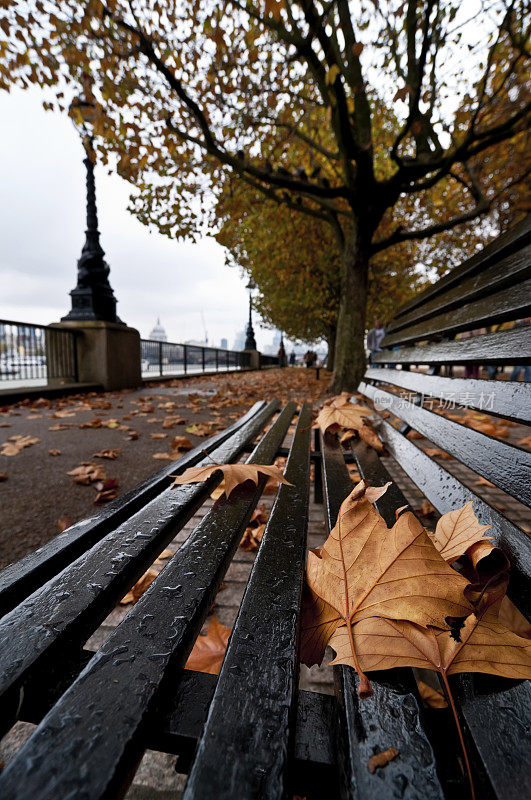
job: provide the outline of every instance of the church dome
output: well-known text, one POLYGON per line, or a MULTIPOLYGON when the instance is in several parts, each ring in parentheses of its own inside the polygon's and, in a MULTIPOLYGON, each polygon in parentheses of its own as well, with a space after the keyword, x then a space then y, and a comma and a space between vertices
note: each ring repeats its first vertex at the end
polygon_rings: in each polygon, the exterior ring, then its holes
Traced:
POLYGON ((160 321, 160 318, 157 318, 157 321, 155 325, 149 335, 149 339, 159 341, 167 341, 167 335, 165 330, 160 321))

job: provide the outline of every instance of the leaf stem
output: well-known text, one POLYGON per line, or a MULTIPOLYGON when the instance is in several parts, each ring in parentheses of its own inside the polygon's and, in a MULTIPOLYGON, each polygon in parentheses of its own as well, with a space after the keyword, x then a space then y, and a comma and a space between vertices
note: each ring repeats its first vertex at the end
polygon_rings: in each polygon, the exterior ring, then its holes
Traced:
POLYGON ((346 620, 348 633, 354 662, 356 670, 360 679, 358 690, 358 694, 361 699, 366 699, 370 697, 374 694, 369 680, 362 670, 357 657, 352 632, 351 620, 346 620))
POLYGON ((447 677, 446 672, 441 668, 439 672, 442 678, 454 719, 458 734, 463 755, 470 789, 471 800, 476 800, 476 797, 471 768, 465 743, 462 731, 452 693, 447 677))

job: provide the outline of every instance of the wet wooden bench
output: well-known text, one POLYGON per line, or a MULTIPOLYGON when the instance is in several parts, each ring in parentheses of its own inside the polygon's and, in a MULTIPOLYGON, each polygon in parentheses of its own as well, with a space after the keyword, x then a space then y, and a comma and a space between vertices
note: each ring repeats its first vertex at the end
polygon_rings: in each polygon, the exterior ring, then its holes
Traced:
MULTIPOLYGON (((18 719, 40 724, 0 777, 2 800, 123 797, 146 748, 180 755, 176 767, 188 775, 184 800, 304 797, 317 800, 325 798, 430 800, 468 797, 455 734, 449 717, 424 707, 411 669, 372 673, 375 697, 361 702, 356 695, 357 676, 348 666, 335 667, 335 697, 298 690, 298 625, 305 560, 311 461, 315 462, 315 499, 322 503, 328 529, 334 525, 341 502, 352 489, 347 463, 355 462, 362 476, 375 486, 390 479, 378 454, 360 441, 343 449, 335 436, 318 434, 311 450, 311 408, 288 403, 281 411, 275 401, 257 403, 244 417, 92 517, 71 527, 50 543, 0 574, 0 723, 3 734, 18 719), (242 602, 219 678, 182 669, 263 489, 247 483, 213 505, 148 590, 95 654, 83 648, 87 639, 211 493, 220 479, 170 489, 170 475, 202 462, 205 449, 217 463, 233 461, 250 451, 249 462, 272 463, 277 455, 287 455, 286 478, 293 484, 279 489, 242 602), (399 756, 372 775, 367 759, 390 746, 398 748, 399 756), (288 450, 282 445, 294 419, 297 424, 288 450), (252 441, 270 424, 256 446, 252 441)), ((370 368, 359 392, 402 422, 400 431, 383 417, 375 423, 389 451, 441 514, 472 499, 479 519, 493 525, 492 534, 513 562, 510 595, 524 612, 529 612, 530 544, 526 534, 421 451, 405 434, 411 426, 517 499, 529 505, 529 453, 426 410, 417 397, 404 401, 392 387, 443 397, 450 391, 494 392, 492 414, 529 423, 529 385, 467 380, 404 370, 370 368)), ((524 224, 418 297, 398 314, 384 345, 408 345, 377 356, 383 364, 425 364, 432 372, 447 363, 522 363, 530 329, 516 329, 458 341, 430 343, 430 338, 487 324, 525 317, 530 225, 524 224)), ((469 674, 453 680, 472 759, 479 798, 521 800, 527 790, 529 684, 469 674)), ((390 526, 407 500, 395 483, 375 505, 390 526)))

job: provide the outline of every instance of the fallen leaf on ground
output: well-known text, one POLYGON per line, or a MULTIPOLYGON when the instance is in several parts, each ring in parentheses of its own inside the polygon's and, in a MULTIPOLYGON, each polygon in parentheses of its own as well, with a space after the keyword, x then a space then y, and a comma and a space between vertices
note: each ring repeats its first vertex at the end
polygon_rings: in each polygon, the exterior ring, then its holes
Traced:
POLYGON ((377 768, 383 767, 398 755, 399 755, 399 750, 393 747, 390 747, 384 751, 375 755, 368 759, 368 767, 370 772, 374 773, 377 768))
POLYGON ((240 549, 248 552, 257 550, 261 542, 266 525, 265 524, 261 524, 255 527, 248 526, 245 531, 239 545, 240 549))
POLYGON ((50 432, 51 431, 55 431, 71 429, 69 428, 73 427, 69 424, 59 424, 49 427, 50 432))
POLYGON ((191 483, 204 482, 218 470, 222 471, 225 482, 225 493, 228 498, 233 490, 240 484, 250 479, 257 485, 260 475, 266 475, 277 483, 291 485, 283 476, 282 471, 276 465, 236 464, 213 464, 197 467, 187 468, 181 476, 171 476, 174 480, 173 486, 191 483))
POLYGON ((199 635, 185 665, 186 669, 218 675, 225 655, 229 638, 232 630, 220 623, 216 616, 212 616, 207 630, 207 634, 203 636, 199 635))
POLYGON ((66 516, 60 517, 57 521, 57 525, 60 532, 62 532, 71 526, 71 521, 69 517, 65 515, 66 516))
POLYGON ((110 449, 112 448, 107 448, 93 454, 93 457, 95 457, 112 460, 116 459, 121 452, 121 448, 110 449))
POLYGON ((423 681, 418 681, 418 688, 420 696, 429 707, 438 709, 441 708, 447 708, 448 704, 442 692, 435 689, 423 681))
POLYGON ((162 439, 167 437, 167 434, 165 433, 151 433, 150 436, 150 438, 155 439, 162 439))
POLYGON ((61 451, 57 449, 51 449, 48 451, 50 456, 57 456, 61 455, 61 451))
POLYGON ((186 432, 195 435, 203 437, 209 436, 212 432, 213 427, 212 423, 199 422, 201 423, 191 425, 186 428, 186 432))
POLYGON ((74 412, 64 409, 66 410, 60 410, 56 411, 52 414, 51 415, 52 418, 64 418, 73 417, 75 416, 74 412))
POLYGON ((106 476, 105 472, 102 466, 94 464, 90 462, 83 462, 81 465, 67 472, 66 474, 73 477, 74 482, 81 485, 88 485, 97 481, 105 480, 106 476))
POLYGON ((117 497, 119 493, 116 488, 111 488, 111 489, 99 491, 96 496, 94 500, 94 504, 103 504, 109 502, 113 500, 117 497))
POLYGON ((0 482, 4 482, 7 481, 8 477, 7 473, 3 472, 4 473, 0 473, 0 482))
POLYGON ((174 436, 170 444, 172 449, 185 452, 191 450, 194 446, 188 438, 184 436, 174 436))
POLYGON ((435 447, 436 448, 428 448, 424 450, 425 454, 433 458, 440 458, 444 460, 450 460, 454 457, 440 449, 435 447))
POLYGON ((528 436, 518 441, 517 444, 520 446, 531 447, 531 436, 528 436))
POLYGON ((102 425, 110 429, 118 428, 119 427, 121 423, 116 419, 110 419, 102 422, 102 425))
POLYGON ((422 434, 417 431, 413 430, 411 430, 407 435, 408 440, 409 439, 419 439, 424 438, 422 434))
POLYGON ((125 596, 120 600, 120 604, 124 605, 129 604, 135 604, 149 587, 158 575, 159 573, 150 568, 146 571, 125 596))
POLYGON ((171 428, 177 425, 181 425, 186 424, 186 420, 181 417, 173 416, 175 417, 167 417, 163 420, 162 427, 165 428, 171 428))
MULTIPOLYGON (((321 662, 326 646, 335 630, 340 626, 351 625, 367 617, 376 618, 380 616, 413 620, 420 625, 431 625, 446 628, 446 617, 460 617, 470 613, 471 606, 463 594, 468 582, 451 568, 439 554, 421 523, 410 512, 402 513, 390 531, 372 503, 384 494, 389 484, 383 487, 369 487, 362 481, 342 503, 336 524, 319 553, 310 550, 307 565, 307 589, 305 593, 302 616, 301 659, 309 666, 321 662)), ((359 694, 363 698, 372 694, 370 683, 358 663, 355 668, 360 676, 359 694)), ((352 645, 350 664, 356 664, 357 655, 352 645)))
POLYGON ((2 448, 0 451, 0 455, 11 456, 17 455, 25 448, 40 442, 39 438, 28 435, 15 435, 7 438, 9 440, 2 444, 2 448))
POLYGON ((128 434, 128 439, 133 441, 138 439, 140 434, 136 431, 130 431, 129 436, 128 434))
POLYGON ((159 564, 163 562, 165 560, 173 556, 174 552, 168 549, 164 549, 159 555, 156 559, 155 558, 154 564, 159 564))
POLYGON ((479 478, 479 479, 475 481, 475 485, 481 485, 490 487, 494 488, 494 484, 486 479, 482 477, 479 478))
POLYGON ((433 514, 435 510, 434 506, 427 500, 422 501, 422 502, 419 510, 421 515, 426 516, 433 514))
POLYGON ((78 424, 78 428, 80 429, 97 428, 101 428, 103 424, 102 420, 99 418, 94 418, 93 420, 78 424))

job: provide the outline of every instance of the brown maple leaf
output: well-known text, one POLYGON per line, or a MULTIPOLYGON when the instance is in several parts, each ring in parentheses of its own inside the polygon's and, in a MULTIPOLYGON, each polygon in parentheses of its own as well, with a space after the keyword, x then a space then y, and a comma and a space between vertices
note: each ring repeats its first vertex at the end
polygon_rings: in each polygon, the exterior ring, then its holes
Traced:
POLYGON ((149 587, 158 575, 159 573, 150 568, 146 571, 125 596, 120 600, 120 604, 124 605, 129 604, 135 604, 149 587))
MULTIPOLYGON (((355 622, 368 617, 389 617, 395 619, 410 619, 421 625, 431 625, 446 628, 446 617, 460 617, 469 614, 472 607, 463 594, 468 582, 448 565, 437 551, 424 528, 411 512, 403 513, 390 530, 371 504, 386 491, 387 486, 370 488, 362 480, 341 505, 337 522, 320 552, 309 551, 307 567, 307 587, 302 618, 302 659, 308 666, 321 662, 327 642, 338 627, 345 624, 347 632, 355 622)), ((369 681, 358 664, 360 697, 369 696, 373 693, 369 681)), ((356 663, 355 646, 351 641, 352 660, 356 663)))
POLYGON ((447 708, 448 704, 442 692, 434 688, 423 681, 419 680, 417 683, 419 693, 425 704, 432 708, 447 708))
POLYGON ((348 401, 341 405, 327 405, 322 408, 314 424, 320 428, 324 434, 329 427, 335 425, 340 428, 350 429, 359 431, 363 424, 365 417, 370 416, 374 413, 366 407, 358 404, 353 404, 348 401))
POLYGON ((61 451, 57 449, 51 449, 48 451, 50 456, 57 456, 61 455, 61 451))
POLYGON ((461 557, 475 544, 482 542, 486 556, 493 548, 492 541, 483 535, 492 526, 480 524, 473 509, 473 501, 469 501, 461 508, 455 509, 445 514, 438 520, 435 533, 430 534, 432 541, 441 555, 447 562, 451 563, 461 557))
POLYGON ((228 498, 233 490, 240 484, 250 479, 258 484, 260 474, 265 475, 279 483, 291 485, 283 476, 282 471, 274 465, 240 464, 214 464, 186 469, 181 476, 171 476, 174 480, 173 486, 191 483, 204 482, 219 469, 223 473, 225 484, 225 493, 228 498))
POLYGON ((107 448, 93 454, 93 458, 94 457, 113 460, 116 459, 121 452, 121 448, 110 449, 112 448, 107 448))
POLYGON ((185 665, 186 669, 218 675, 226 652, 229 638, 231 633, 231 629, 225 626, 213 615, 210 620, 206 635, 199 635, 185 665))

